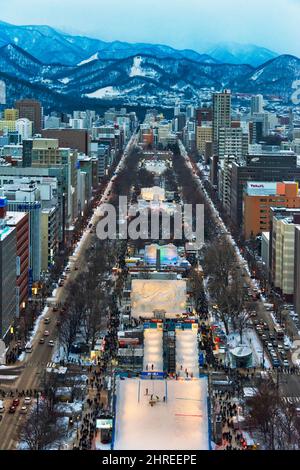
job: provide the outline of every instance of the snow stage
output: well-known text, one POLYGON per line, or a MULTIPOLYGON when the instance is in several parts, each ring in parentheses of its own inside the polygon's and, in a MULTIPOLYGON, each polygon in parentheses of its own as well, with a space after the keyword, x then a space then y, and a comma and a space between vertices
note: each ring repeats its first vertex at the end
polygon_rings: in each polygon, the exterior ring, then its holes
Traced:
POLYGON ((165 318, 175 318, 185 312, 186 306, 186 280, 154 280, 132 279, 131 298, 131 314, 133 318, 137 318, 141 317, 150 319, 154 317, 154 310, 165 311, 165 318))
POLYGON ((188 380, 146 380, 125 378, 127 379, 117 379, 117 388, 115 430, 113 448, 117 450, 209 450, 210 438, 209 434, 207 396, 207 378, 188 380))

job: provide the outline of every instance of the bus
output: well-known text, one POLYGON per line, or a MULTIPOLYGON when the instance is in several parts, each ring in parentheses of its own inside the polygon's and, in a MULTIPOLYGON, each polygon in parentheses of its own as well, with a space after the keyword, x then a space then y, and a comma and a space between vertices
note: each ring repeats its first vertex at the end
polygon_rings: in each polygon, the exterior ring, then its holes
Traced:
POLYGON ((276 336, 277 340, 284 340, 284 331, 282 327, 278 325, 275 325, 274 329, 276 336))

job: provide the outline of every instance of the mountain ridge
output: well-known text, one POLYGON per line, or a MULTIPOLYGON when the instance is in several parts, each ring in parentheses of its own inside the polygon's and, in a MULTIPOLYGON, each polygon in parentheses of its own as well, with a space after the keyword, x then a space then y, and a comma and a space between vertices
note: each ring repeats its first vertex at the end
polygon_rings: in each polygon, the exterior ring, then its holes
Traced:
MULTIPOLYGON (((172 107, 176 100, 191 100, 195 102, 207 101, 213 91, 219 91, 224 88, 230 88, 235 93, 261 94, 281 97, 283 102, 290 102, 293 82, 300 76, 300 60, 295 56, 288 54, 277 56, 256 67, 248 64, 234 64, 215 61, 205 54, 201 55, 191 50, 184 50, 189 57, 180 56, 176 49, 162 45, 159 53, 150 46, 140 53, 126 49, 128 43, 123 43, 123 53, 110 58, 98 51, 79 62, 74 64, 54 62, 55 55, 51 57, 50 62, 46 62, 47 57, 42 61, 22 47, 20 41, 0 45, 0 76, 6 82, 8 103, 13 105, 14 100, 31 96, 46 102, 45 106, 49 109, 60 109, 64 103, 74 103, 75 107, 91 102, 104 102, 151 106, 172 107), (19 86, 15 85, 19 79, 19 86)), ((51 52, 61 45, 44 36, 39 29, 39 41, 37 51, 46 50, 49 44, 51 52)), ((27 38, 24 44, 28 46, 37 40, 36 26, 31 40, 27 38)), ((73 43, 70 50, 75 51, 79 37, 68 36, 73 43)), ((89 38, 83 37, 88 43, 82 45, 80 54, 89 47, 89 38)), ((47 34, 52 34, 53 29, 45 26, 47 34)), ((4 34, 0 24, 0 44, 4 34)), ((102 42, 102 48, 106 47, 107 43, 102 42)), ((121 42, 115 41, 114 44, 119 46, 121 42)))

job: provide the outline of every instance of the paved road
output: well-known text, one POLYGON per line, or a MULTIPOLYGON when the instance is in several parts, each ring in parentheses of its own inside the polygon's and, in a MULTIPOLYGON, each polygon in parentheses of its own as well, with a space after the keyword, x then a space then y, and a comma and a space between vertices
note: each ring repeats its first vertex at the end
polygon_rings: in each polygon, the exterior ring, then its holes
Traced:
MULTIPOLYGON (((53 348, 47 345, 49 340, 57 341, 58 335, 58 331, 56 325, 56 320, 59 314, 54 312, 50 307, 48 315, 51 319, 50 325, 46 325, 41 321, 37 332, 32 342, 33 346, 33 350, 31 354, 26 354, 24 361, 20 363, 16 362, 16 366, 22 365, 24 367, 18 379, 10 385, 0 380, 0 388, 5 389, 31 390, 40 388, 41 375, 52 358, 53 352, 53 348), (50 335, 46 339, 43 345, 39 345, 39 340, 43 335, 45 330, 49 331, 50 335)), ((18 408, 15 414, 9 414, 7 410, 2 416, 2 420, 0 423, 0 450, 4 450, 15 449, 18 442, 18 438, 21 426, 26 420, 26 415, 21 415, 18 408)), ((71 271, 64 283, 64 286, 58 288, 56 294, 54 303, 64 302, 66 298, 68 285, 79 273, 84 267, 84 263, 80 263, 84 258, 85 253, 91 244, 93 237, 88 228, 83 235, 79 247, 70 258, 71 262, 71 271), (78 271, 73 270, 75 264, 79 267, 78 271)), ((135 134, 129 142, 117 167, 115 173, 123 168, 130 148, 138 142, 135 134)), ((99 205, 104 201, 108 203, 110 191, 114 183, 114 177, 112 177, 105 190, 99 205)), ((99 206, 98 206, 89 222, 95 225, 99 219, 99 206)), ((11 400, 6 399, 4 404, 8 410, 11 400)), ((20 402, 19 408, 22 406, 20 402)))
MULTIPOLYGON (((186 151, 182 143, 180 143, 180 150, 187 166, 190 170, 192 176, 198 184, 200 190, 206 199, 211 209, 211 216, 212 220, 219 228, 221 233, 226 237, 228 241, 236 250, 237 255, 237 260, 244 275, 245 282, 252 290, 257 288, 255 281, 251 278, 247 263, 238 253, 238 249, 234 240, 223 221, 216 210, 207 192, 199 175, 199 168, 193 164, 186 151)), ((267 311, 262 300, 255 301, 256 306, 257 318, 267 323, 270 329, 270 333, 274 333, 274 322, 271 316, 267 311)), ((266 355, 270 358, 268 352, 265 350, 266 355)), ((299 381, 299 396, 300 394, 300 379, 299 381)))

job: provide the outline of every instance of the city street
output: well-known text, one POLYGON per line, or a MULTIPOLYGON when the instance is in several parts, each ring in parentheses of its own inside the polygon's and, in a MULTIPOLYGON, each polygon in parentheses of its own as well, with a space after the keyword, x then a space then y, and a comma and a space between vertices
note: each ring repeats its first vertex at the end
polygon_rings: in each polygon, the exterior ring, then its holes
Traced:
MULTIPOLYGON (((19 376, 11 385, 6 382, 0 382, 0 389, 7 391, 13 390, 16 398, 16 391, 39 389, 41 379, 40 376, 45 370, 53 355, 53 348, 47 345, 49 340, 57 341, 58 337, 58 332, 56 324, 59 314, 54 312, 50 306, 47 316, 51 319, 50 325, 45 325, 42 319, 40 322, 39 328, 32 342, 33 348, 31 353, 25 355, 24 361, 21 362, 17 361, 14 367, 23 367, 19 376), (49 331, 49 335, 42 346, 38 340, 42 337, 45 330, 49 331)), ((79 247, 74 254, 70 257, 71 261, 70 263, 71 271, 68 275, 62 287, 58 287, 56 293, 54 300, 54 304, 64 303, 66 297, 68 284, 77 277, 79 273, 85 270, 85 264, 81 262, 84 260, 86 250, 90 247, 93 236, 88 227, 82 235, 79 247), (77 271, 73 269, 76 263, 77 271)), ((20 429, 26 418, 26 416, 20 414, 18 408, 15 414, 9 414, 8 411, 12 399, 5 398, 5 405, 6 410, 0 423, 0 449, 15 449, 18 442, 18 437, 20 429)), ((125 151, 117 167, 116 172, 120 170, 123 166, 130 149, 136 142, 136 137, 134 134, 127 146, 125 151)), ((109 194, 113 184, 112 178, 106 188, 100 202, 109 202, 109 194)), ((99 214, 97 208, 89 223, 96 225, 99 219, 99 214)))

